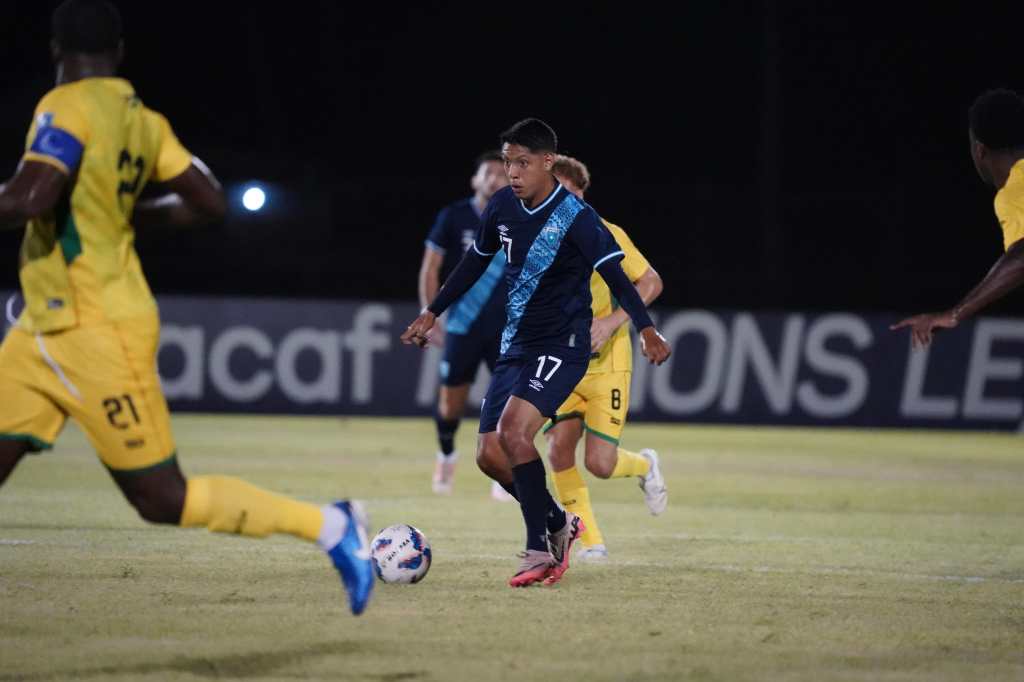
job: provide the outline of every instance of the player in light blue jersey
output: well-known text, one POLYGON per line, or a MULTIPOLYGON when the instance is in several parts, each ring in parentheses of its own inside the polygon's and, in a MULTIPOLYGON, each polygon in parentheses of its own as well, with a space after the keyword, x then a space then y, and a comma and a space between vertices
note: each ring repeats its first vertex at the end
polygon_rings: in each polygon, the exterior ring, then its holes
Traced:
MULTIPOLYGON (((431 343, 443 346, 443 356, 439 367, 441 384, 435 418, 439 444, 431 487, 436 494, 452 493, 455 466, 459 456, 453 441, 464 412, 471 385, 482 362, 492 371, 497 360, 500 335, 505 323, 504 303, 506 298, 503 274, 504 254, 497 254, 484 274, 471 289, 450 307, 445 318, 438 321, 431 333, 431 343)), ((425 308, 439 291, 442 274, 447 276, 469 248, 480 226, 480 218, 492 196, 507 183, 500 151, 491 151, 479 155, 471 181, 474 196, 451 203, 440 211, 426 240, 419 278, 419 304, 425 308)), ((501 499, 509 497, 501 487, 494 483, 491 496, 501 499)))

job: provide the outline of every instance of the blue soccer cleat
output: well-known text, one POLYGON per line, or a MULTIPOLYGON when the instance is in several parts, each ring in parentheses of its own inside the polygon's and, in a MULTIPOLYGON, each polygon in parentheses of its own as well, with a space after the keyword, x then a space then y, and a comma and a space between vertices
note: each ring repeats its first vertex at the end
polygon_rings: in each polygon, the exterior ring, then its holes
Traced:
POLYGON ((372 594, 375 578, 367 535, 367 518, 361 503, 354 501, 339 501, 330 506, 340 511, 347 521, 346 528, 339 541, 326 551, 340 575, 348 594, 351 610, 356 616, 363 612, 372 594))

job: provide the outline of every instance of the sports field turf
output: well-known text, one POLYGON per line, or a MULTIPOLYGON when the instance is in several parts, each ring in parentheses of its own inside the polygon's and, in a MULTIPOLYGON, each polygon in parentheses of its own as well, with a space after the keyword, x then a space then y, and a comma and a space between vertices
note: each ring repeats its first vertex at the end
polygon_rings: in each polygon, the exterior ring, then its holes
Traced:
POLYGON ((367 500, 373 528, 406 521, 423 529, 434 549, 434 565, 424 582, 411 586, 379 585, 365 615, 351 617, 337 576, 318 549, 288 537, 257 540, 145 525, 126 504, 79 432, 69 428, 53 452, 25 461, 0 491, 0 680, 139 679, 558 680, 1024 680, 1024 441, 1020 436, 948 433, 629 426, 624 445, 659 449, 670 488, 670 508, 661 518, 648 516, 635 480, 591 481, 592 496, 612 555, 605 565, 574 565, 557 587, 514 590, 505 586, 523 542, 518 507, 490 501, 487 482, 472 463, 473 424, 465 423, 458 437, 463 456, 452 498, 436 498, 428 487, 434 449, 431 421, 415 420, 178 416, 174 424, 185 473, 224 473, 315 502, 352 495, 367 500))

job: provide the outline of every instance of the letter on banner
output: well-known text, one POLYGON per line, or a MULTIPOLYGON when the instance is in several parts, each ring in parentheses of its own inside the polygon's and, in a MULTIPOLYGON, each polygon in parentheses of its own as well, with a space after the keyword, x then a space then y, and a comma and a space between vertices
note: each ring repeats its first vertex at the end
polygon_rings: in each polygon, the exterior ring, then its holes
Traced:
POLYGON ((835 377, 845 380, 847 390, 837 395, 826 395, 819 391, 813 381, 807 380, 799 384, 796 395, 798 403, 807 414, 821 418, 837 418, 849 416, 860 409, 867 397, 870 385, 867 371, 859 360, 829 351, 825 345, 829 337, 840 335, 849 338, 857 349, 863 350, 871 344, 873 337, 869 327, 860 317, 849 314, 830 314, 819 318, 809 327, 805 342, 805 354, 808 365, 822 375, 835 377))
POLYGON ((235 349, 246 347, 263 359, 270 359, 273 355, 273 346, 269 338, 261 330, 251 327, 231 327, 218 337, 212 345, 210 352, 210 375, 213 385, 224 397, 236 402, 252 402, 260 399, 269 391, 273 383, 272 373, 263 369, 255 371, 248 380, 241 380, 231 375, 230 358, 235 349))
POLYGON ((353 377, 352 396, 353 403, 366 404, 371 402, 373 395, 373 353, 391 349, 391 335, 387 326, 393 321, 390 306, 379 304, 361 305, 354 316, 353 330, 346 335, 345 345, 353 354, 352 373, 353 377), (378 325, 385 325, 385 329, 379 330, 374 328, 378 325))
POLYGON ((802 315, 789 315, 785 321, 778 368, 773 367, 771 354, 760 332, 755 318, 750 313, 740 313, 734 319, 732 340, 729 358, 726 385, 722 401, 722 409, 727 413, 736 413, 741 407, 748 359, 758 379, 764 396, 773 413, 782 415, 789 412, 792 404, 793 390, 797 374, 804 320, 802 315))
POLYGON ((335 403, 340 399, 341 364, 342 338, 340 333, 333 331, 325 331, 309 328, 298 328, 287 334, 281 342, 275 364, 275 368, 280 388, 289 399, 301 404, 307 404, 316 402, 335 403), (304 381, 298 376, 297 365, 298 358, 303 349, 312 351, 318 356, 319 376, 309 381, 304 381))
POLYGON ((938 396, 930 397, 923 394, 927 373, 927 366, 930 351, 929 347, 914 349, 908 342, 908 351, 909 355, 906 375, 904 382, 900 406, 901 417, 912 418, 943 419, 951 419, 956 416, 958 408, 958 402, 956 398, 949 396, 938 396))
POLYGON ((990 380, 1003 381, 1019 381, 1024 373, 1024 366, 1019 358, 996 358, 992 356, 993 341, 1000 340, 1024 342, 1024 322, 1015 320, 982 319, 975 325, 973 343, 967 378, 963 408, 963 417, 971 419, 1004 420, 1019 420, 1024 412, 1020 398, 985 398, 985 387, 990 380))
POLYGON ((183 355, 183 366, 181 372, 175 377, 161 377, 161 384, 164 395, 168 400, 183 399, 201 400, 203 396, 203 384, 205 363, 204 330, 201 326, 191 326, 187 327, 170 324, 161 326, 160 346, 158 353, 166 347, 177 347, 183 355))
POLYGON ((650 375, 653 402, 664 412, 677 416, 696 413, 707 409, 713 402, 719 391, 721 383, 723 364, 727 343, 726 327, 716 315, 704 311, 693 311, 670 316, 660 331, 674 351, 669 360, 650 375), (701 379, 696 388, 688 392, 676 391, 671 385, 672 368, 675 360, 687 351, 680 346, 679 340, 689 333, 700 334, 706 339, 707 349, 701 379))

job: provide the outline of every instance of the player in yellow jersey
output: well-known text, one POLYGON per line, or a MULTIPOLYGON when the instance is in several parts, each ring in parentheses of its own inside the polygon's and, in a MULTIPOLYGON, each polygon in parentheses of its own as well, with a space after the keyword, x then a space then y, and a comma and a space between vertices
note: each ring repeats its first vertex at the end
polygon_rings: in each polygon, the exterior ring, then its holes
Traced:
POLYGON ((893 325, 891 329, 910 328, 912 343, 915 347, 928 346, 936 330, 956 327, 960 322, 1024 283, 1024 98, 1010 90, 994 90, 983 93, 976 99, 969 111, 969 131, 971 155, 976 169, 982 180, 997 189, 993 206, 1003 232, 1004 253, 995 263, 984 278, 955 306, 943 312, 917 315, 893 325))
MULTIPOLYGON (((575 452, 578 441, 585 435, 585 467, 600 479, 637 476, 651 514, 661 514, 667 503, 667 491, 659 467, 657 453, 649 448, 636 453, 620 448, 619 441, 628 410, 632 352, 626 313, 616 305, 605 282, 595 273, 591 280, 593 320, 591 330, 592 359, 584 377, 560 408, 546 431, 554 481, 559 500, 564 507, 582 518, 586 528, 580 539, 581 547, 579 557, 584 560, 599 560, 607 557, 607 550, 589 499, 589 490, 575 466, 575 452)), ((625 254, 621 264, 623 270, 636 287, 645 305, 649 305, 663 291, 661 278, 620 227, 604 221, 625 254)), ((590 184, 590 174, 585 165, 572 157, 560 156, 551 169, 561 184, 582 199, 590 184)))
POLYGON ((54 11, 52 49, 58 84, 38 103, 22 160, 12 178, 0 188, 0 228, 19 228, 27 223, 21 251, 19 276, 26 307, 0 346, 0 484, 26 453, 50 449, 69 415, 79 423, 126 498, 146 521, 261 537, 274 533, 287 533, 318 544, 328 553, 347 588, 352 612, 360 614, 369 599, 374 580, 361 505, 346 501, 320 507, 273 494, 234 478, 219 476, 184 477, 176 458, 167 405, 161 391, 156 365, 159 331, 158 312, 134 249, 133 218, 182 224, 221 220, 226 210, 222 190, 210 172, 179 143, 165 117, 145 107, 129 82, 114 76, 123 54, 120 15, 107 0, 67 0, 54 11), (138 201, 144 186, 150 181, 163 182, 172 194, 147 202, 138 201))

